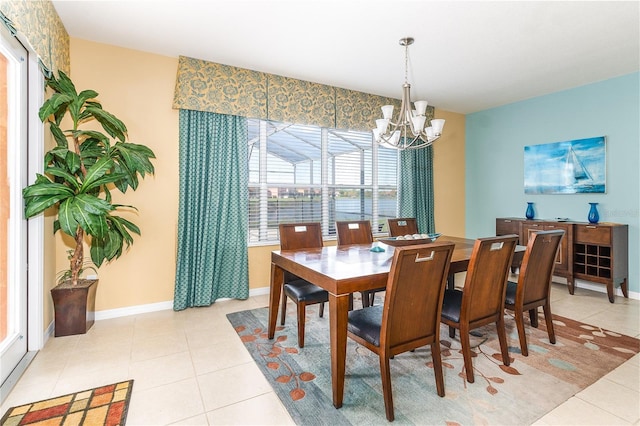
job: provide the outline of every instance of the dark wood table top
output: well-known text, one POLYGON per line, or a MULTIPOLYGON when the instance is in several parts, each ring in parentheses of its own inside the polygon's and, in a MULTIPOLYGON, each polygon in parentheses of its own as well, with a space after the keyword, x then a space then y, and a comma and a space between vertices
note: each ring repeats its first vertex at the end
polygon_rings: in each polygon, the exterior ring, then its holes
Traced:
MULTIPOLYGON (((333 294, 342 294, 371 289, 380 288, 380 281, 384 287, 389 272, 395 248, 379 241, 372 244, 355 245, 339 248, 335 246, 326 246, 322 248, 291 251, 272 251, 272 262, 286 270, 323 288, 333 294), (375 252, 370 249, 375 246, 383 247, 385 252, 375 252), (364 282, 354 285, 353 281, 364 277, 368 283, 364 282)), ((437 241, 442 242, 449 241, 455 243, 455 249, 451 259, 450 274, 466 271, 472 252, 475 240, 449 236, 441 236, 437 241)), ((526 248, 522 246, 517 246, 514 256, 514 263, 518 264, 526 248)))

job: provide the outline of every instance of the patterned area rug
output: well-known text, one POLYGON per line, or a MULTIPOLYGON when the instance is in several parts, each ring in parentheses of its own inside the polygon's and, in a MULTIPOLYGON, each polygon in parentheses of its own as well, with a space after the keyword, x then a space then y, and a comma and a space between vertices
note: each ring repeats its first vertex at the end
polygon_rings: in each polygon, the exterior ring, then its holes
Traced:
MULTIPOLYGON (((396 424, 445 424, 449 426, 468 424, 530 424, 606 374, 640 351, 640 340, 554 315, 556 345, 549 344, 543 318, 540 313, 539 329, 533 329, 527 324, 529 356, 524 358, 520 352, 515 322, 511 316, 506 318, 511 365, 506 368, 502 363, 495 325, 475 330, 471 338, 474 355, 475 383, 467 383, 463 371, 463 361, 459 340, 448 338, 448 329, 441 328, 441 342, 446 395, 443 399, 437 396, 429 346, 396 356, 390 363, 396 424)), ((342 408, 336 409, 332 406, 328 315, 318 318, 317 307, 308 308, 304 348, 298 349, 295 310, 287 311, 286 326, 277 328, 274 340, 266 339, 268 310, 264 308, 228 314, 228 318, 255 361, 297 424, 314 425, 386 424, 378 356, 348 339, 344 400, 342 408)))
POLYGON ((125 424, 130 397, 133 384, 133 380, 129 380, 54 398, 10 408, 0 421, 1 426, 33 425, 51 426, 58 425, 72 426, 76 425, 97 426, 113 426, 125 424))

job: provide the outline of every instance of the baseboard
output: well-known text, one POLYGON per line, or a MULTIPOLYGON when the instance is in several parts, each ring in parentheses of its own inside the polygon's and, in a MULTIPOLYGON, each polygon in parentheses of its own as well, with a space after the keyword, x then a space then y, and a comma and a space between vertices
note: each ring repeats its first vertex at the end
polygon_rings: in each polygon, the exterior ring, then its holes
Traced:
MULTIPOLYGON (((592 291, 607 294, 606 285, 591 282, 578 279, 575 279, 574 282, 575 287, 592 291)), ((640 293, 638 292, 629 291, 628 295, 630 299, 640 300, 640 293)), ((566 279, 559 277, 554 276, 553 281, 554 283, 566 285, 566 279)), ((620 287, 614 287, 614 295, 617 296, 624 297, 620 287)))
MULTIPOLYGON (((108 310, 98 311, 95 312, 95 321, 121 317, 139 314, 173 309, 173 300, 168 301, 128 307, 108 310)), ((249 292, 249 297, 267 294, 269 293, 269 287, 260 287, 262 288, 252 289, 249 292)), ((232 299, 226 298, 222 298, 215 301, 218 302, 232 299)))

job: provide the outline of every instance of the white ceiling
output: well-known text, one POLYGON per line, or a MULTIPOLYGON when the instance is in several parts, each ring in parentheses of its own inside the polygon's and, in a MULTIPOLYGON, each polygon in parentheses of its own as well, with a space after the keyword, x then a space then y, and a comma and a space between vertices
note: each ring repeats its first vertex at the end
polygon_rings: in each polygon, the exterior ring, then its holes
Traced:
POLYGON ((52 1, 70 36, 173 57, 181 55, 386 96, 399 98, 404 77, 404 48, 399 45, 399 38, 413 36, 416 42, 409 48, 409 76, 413 100, 425 99, 438 108, 461 113, 469 113, 640 71, 640 2, 574 1, 529 2, 365 0, 202 0, 52 1))

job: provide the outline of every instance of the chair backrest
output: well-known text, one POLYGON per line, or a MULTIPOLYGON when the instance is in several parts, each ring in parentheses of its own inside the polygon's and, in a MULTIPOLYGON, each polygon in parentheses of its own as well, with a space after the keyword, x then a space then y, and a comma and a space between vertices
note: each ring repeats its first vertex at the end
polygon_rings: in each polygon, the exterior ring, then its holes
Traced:
POLYGON ((562 239, 565 233, 564 230, 553 230, 549 231, 541 231, 532 233, 529 239, 527 247, 520 269, 516 294, 516 304, 526 304, 544 299, 549 297, 550 285, 555 265, 555 261, 560 245, 562 239))
POLYGON ((380 339, 380 347, 398 348, 402 353, 402 345, 409 345, 413 342, 424 340, 423 344, 429 343, 434 338, 439 340, 440 318, 446 281, 455 244, 450 242, 439 242, 427 244, 395 248, 386 289, 380 339))
POLYGON ((336 221, 337 241, 337 245, 342 246, 356 244, 365 244, 372 243, 373 239, 370 221, 366 220, 360 221, 336 221))
POLYGON ((462 297, 460 317, 460 322, 493 322, 498 315, 503 315, 506 286, 518 236, 514 234, 484 238, 480 238, 475 241, 468 267, 462 297))
POLYGON ((323 244, 321 224, 317 222, 313 222, 309 223, 295 223, 279 224, 280 244, 282 250, 296 250, 310 248, 322 248, 323 244))
POLYGON ((409 234, 414 234, 419 233, 416 218, 396 218, 394 219, 388 219, 389 236, 393 237, 402 236, 409 234))

